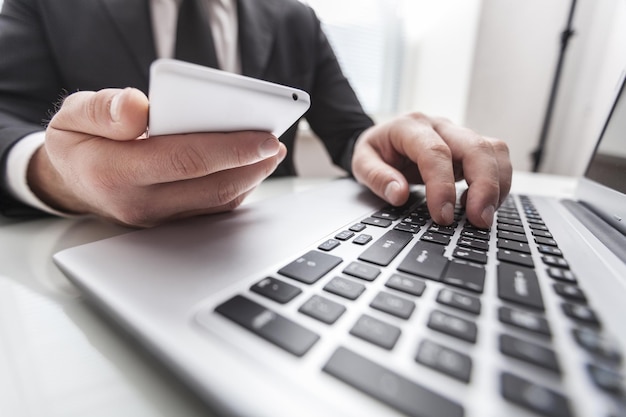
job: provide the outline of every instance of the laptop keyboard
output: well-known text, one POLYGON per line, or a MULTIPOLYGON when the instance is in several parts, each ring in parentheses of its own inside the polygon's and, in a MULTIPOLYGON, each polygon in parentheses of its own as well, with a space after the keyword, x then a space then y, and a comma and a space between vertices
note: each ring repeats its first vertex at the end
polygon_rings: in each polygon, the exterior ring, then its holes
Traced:
POLYGON ((314 248, 255 281, 248 291, 242 292, 215 307, 218 313, 304 361, 321 345, 330 346, 318 369, 407 415, 428 417, 468 415, 463 392, 478 383, 511 407, 526 411, 526 415, 565 417, 578 415, 571 386, 592 386, 588 401, 600 396, 607 405, 605 417, 620 416, 624 406, 623 377, 620 371, 622 354, 587 298, 582 285, 528 196, 510 196, 498 211, 491 230, 477 229, 467 222, 462 207, 456 207, 454 225, 442 226, 432 222, 424 201, 415 195, 404 207, 385 207, 323 240, 314 248), (450 392, 429 386, 428 379, 412 377, 425 368, 461 385, 450 392), (498 361, 487 360, 475 346, 493 344, 498 361), (576 363, 560 354, 565 350, 581 352, 576 363), (391 361, 392 355, 405 355, 404 362, 391 361), (345 337, 337 337, 336 326, 349 334, 345 337), (481 366, 495 368, 492 372, 480 373, 481 366), (587 380, 581 383, 569 383, 582 375, 587 380), (569 371, 583 367, 583 373, 569 371))

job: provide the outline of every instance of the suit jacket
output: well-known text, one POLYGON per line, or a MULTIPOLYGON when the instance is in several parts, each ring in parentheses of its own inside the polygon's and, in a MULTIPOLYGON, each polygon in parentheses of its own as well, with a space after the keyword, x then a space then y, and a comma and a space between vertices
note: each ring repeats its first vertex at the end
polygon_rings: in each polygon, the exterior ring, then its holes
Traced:
MULTIPOLYGON (((64 96, 79 90, 98 90, 103 88, 132 86, 148 93, 149 66, 156 57, 148 0, 5 0, 0 20, 0 140, 0 154, 4 177, 6 153, 15 142, 29 133, 42 130, 64 96)), ((349 171, 353 145, 358 135, 373 123, 363 110, 344 75, 313 11, 296 0, 238 0, 239 42, 243 74, 303 89, 311 94, 312 106, 305 116, 312 129, 323 141, 334 162, 349 171)), ((291 151, 274 175, 292 175, 296 173, 292 158, 296 129, 295 125, 280 138, 291 151)), ((17 205, 4 192, 0 206, 6 212, 17 205)))

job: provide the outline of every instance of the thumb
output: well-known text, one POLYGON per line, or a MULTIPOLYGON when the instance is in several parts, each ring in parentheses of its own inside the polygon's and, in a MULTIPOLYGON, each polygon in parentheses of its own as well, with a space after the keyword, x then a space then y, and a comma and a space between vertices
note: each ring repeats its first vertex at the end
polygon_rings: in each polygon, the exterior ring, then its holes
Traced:
POLYGON ((72 94, 65 99, 60 109, 51 120, 49 127, 59 130, 74 132, 118 140, 128 140, 135 139, 144 133, 147 127, 149 106, 147 97, 139 90, 132 88, 124 89, 106 89, 95 92, 79 92, 72 94))

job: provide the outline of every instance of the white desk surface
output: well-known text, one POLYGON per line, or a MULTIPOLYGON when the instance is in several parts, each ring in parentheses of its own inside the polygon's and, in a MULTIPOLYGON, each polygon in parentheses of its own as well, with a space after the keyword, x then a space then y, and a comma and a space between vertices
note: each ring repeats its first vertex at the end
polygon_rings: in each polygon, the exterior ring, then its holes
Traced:
MULTIPOLYGON (((208 416, 207 408, 166 370, 152 359, 131 339, 98 315, 52 263, 51 255, 62 249, 127 232, 128 229, 91 219, 72 219, 47 218, 25 221, 0 218, 0 416, 24 417, 29 416, 63 417, 78 416, 102 417, 183 416, 208 416)), ((536 188, 538 174, 514 173, 513 192, 569 197, 573 194, 576 182, 573 178, 539 175, 541 188, 536 188)), ((267 180, 247 199, 246 204, 286 192, 297 191, 323 183, 329 179, 296 178, 267 180)))

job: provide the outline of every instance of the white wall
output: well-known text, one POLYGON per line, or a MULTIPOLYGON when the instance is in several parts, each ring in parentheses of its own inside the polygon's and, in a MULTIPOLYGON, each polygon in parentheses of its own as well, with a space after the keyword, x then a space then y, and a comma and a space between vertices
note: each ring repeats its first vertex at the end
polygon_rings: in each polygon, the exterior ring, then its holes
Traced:
MULTIPOLYGON (((484 0, 465 123, 480 132, 507 140, 515 169, 526 170, 531 168, 531 154, 538 142, 560 47, 560 34, 565 28, 571 0, 484 0)), ((625 63, 626 47, 626 0, 578 0, 574 20, 575 33, 567 49, 561 81, 541 171, 567 175, 577 175, 583 172, 611 100, 618 75, 625 63)))
MULTIPOLYGON (((576 40, 568 54, 568 59, 563 75, 561 94, 556 104, 553 126, 548 137, 548 147, 542 171, 568 175, 579 175, 583 173, 597 137, 601 130, 615 94, 618 80, 626 67, 626 0, 579 0, 575 23, 577 30, 576 40)), ((621 151, 626 153, 626 148, 621 151)))
POLYGON ((509 146, 514 169, 527 170, 531 168, 531 155, 538 141, 552 76, 556 63, 559 45, 559 36, 565 25, 570 0, 484 0, 475 54, 470 93, 467 108, 466 124, 481 133, 506 140, 509 146))

